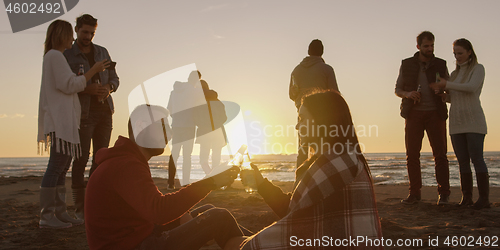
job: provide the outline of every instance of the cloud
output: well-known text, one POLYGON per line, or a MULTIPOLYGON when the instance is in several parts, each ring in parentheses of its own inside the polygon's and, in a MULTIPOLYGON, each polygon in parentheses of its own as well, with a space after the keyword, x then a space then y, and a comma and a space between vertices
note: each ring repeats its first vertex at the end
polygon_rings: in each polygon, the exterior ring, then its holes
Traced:
POLYGON ((217 10, 220 10, 225 8, 229 6, 229 4, 221 4, 223 5, 209 6, 206 8, 200 11, 201 13, 205 12, 209 12, 217 10))
POLYGON ((6 118, 9 117, 5 114, 0 114, 0 119, 2 118, 6 118))
POLYGON ((11 118, 22 118, 26 115, 23 114, 16 114, 11 118))
POLYGON ((223 39, 226 37, 216 34, 212 28, 207 28, 207 32, 210 33, 211 37, 214 39, 223 39))

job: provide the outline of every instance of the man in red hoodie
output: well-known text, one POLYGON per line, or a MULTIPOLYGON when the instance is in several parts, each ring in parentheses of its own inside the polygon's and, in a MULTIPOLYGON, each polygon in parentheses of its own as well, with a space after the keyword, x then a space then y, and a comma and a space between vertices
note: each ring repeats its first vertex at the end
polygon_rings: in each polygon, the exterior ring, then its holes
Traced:
POLYGON ((119 137, 112 148, 99 150, 96 156, 97 168, 88 183, 85 201, 85 221, 88 244, 91 249, 198 249, 208 241, 214 238, 222 249, 236 249, 244 239, 243 234, 234 218, 226 209, 212 208, 189 220, 189 210, 213 190, 229 184, 236 178, 238 170, 233 168, 215 176, 196 182, 181 189, 177 192, 163 195, 154 184, 149 168, 148 161, 151 157, 162 153, 168 141, 167 136, 170 129, 166 120, 168 110, 158 106, 141 105, 132 112, 129 121, 129 138, 119 137), (168 223, 171 230, 163 232, 157 232, 154 225, 164 225, 168 223))

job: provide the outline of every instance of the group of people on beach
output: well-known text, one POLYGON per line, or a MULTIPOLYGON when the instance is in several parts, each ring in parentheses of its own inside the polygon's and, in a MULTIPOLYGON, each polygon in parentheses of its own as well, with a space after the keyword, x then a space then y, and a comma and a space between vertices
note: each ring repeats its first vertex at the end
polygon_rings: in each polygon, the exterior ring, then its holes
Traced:
MULTIPOLYGON (((88 244, 91 249, 199 249, 213 238, 222 249, 291 249, 297 247, 323 249, 339 246, 321 237, 328 236, 332 239, 347 239, 358 236, 367 238, 362 249, 384 249, 372 241, 383 238, 369 166, 360 149, 348 105, 339 92, 333 69, 322 58, 324 48, 321 40, 313 40, 309 45, 307 57, 293 70, 289 87, 289 96, 294 101, 298 114, 299 151, 293 192, 287 194, 263 176, 256 165, 251 164, 258 192, 280 219, 257 233, 252 232, 240 225, 228 210, 209 205, 192 209, 212 191, 231 184, 238 175, 239 168, 234 167, 166 194, 159 191, 152 179, 148 163, 151 157, 162 154, 170 139, 170 126, 167 119, 173 113, 164 107, 146 104, 137 106, 130 114, 128 125, 128 138, 120 136, 112 148, 108 148, 113 105, 109 94, 117 90, 119 81, 106 48, 91 43, 97 24, 97 19, 85 14, 77 18, 76 26, 77 40, 73 43, 73 30, 70 23, 60 20, 53 21, 47 30, 40 97, 38 139, 51 153, 40 191, 40 228, 63 228, 85 223, 88 244), (65 177, 73 158, 73 187, 75 198, 76 218, 71 217, 66 210, 65 177), (83 181, 83 169, 75 170, 81 161, 87 162, 91 139, 94 151, 91 173, 87 185, 83 181), (354 132, 331 137, 331 130, 339 125, 354 132), (312 130, 324 132, 311 134, 312 130)), ((446 159, 446 137, 443 133, 430 139, 433 129, 445 132, 446 108, 444 100, 451 100, 450 120, 455 122, 452 137, 460 166, 464 198, 460 204, 464 206, 472 204, 472 177, 470 177, 470 193, 464 176, 471 175, 467 161, 472 157, 483 192, 474 207, 487 207, 489 203, 484 187, 487 177, 486 166, 480 167, 477 147, 484 139, 486 124, 483 131, 470 131, 462 127, 473 116, 478 116, 475 110, 460 110, 478 104, 484 69, 477 61, 470 43, 455 42, 454 49, 457 60, 457 68, 449 79, 444 61, 433 56, 434 37, 424 31, 417 39, 418 52, 413 57, 403 61, 396 89, 397 94, 403 98, 402 113, 406 120, 408 167, 410 182, 410 196, 402 202, 409 204, 419 200, 421 183, 415 175, 420 173, 415 137, 421 141, 423 130, 427 130, 436 160, 436 170, 448 169, 447 160, 441 160, 444 140, 444 154, 446 159), (436 78, 436 71, 443 78, 436 78)), ((441 205, 448 202, 449 188, 447 171, 442 171, 438 178, 441 205)), ((207 103, 219 99, 205 85, 201 84, 207 103)), ((207 132, 216 129, 213 120, 205 125, 207 132)), ((221 117, 216 126, 222 125, 227 117, 221 117)))

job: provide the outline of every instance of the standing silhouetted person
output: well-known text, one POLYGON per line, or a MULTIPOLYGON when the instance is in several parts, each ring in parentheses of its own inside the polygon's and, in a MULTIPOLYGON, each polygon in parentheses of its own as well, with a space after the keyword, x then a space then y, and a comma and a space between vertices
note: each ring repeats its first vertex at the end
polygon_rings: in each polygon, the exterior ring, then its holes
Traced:
POLYGON ((190 183, 191 159, 194 143, 196 128, 194 116, 195 109, 194 108, 203 96, 201 89, 199 95, 198 95, 196 87, 199 83, 199 73, 196 71, 192 71, 189 76, 187 82, 175 82, 169 100, 168 109, 172 118, 172 130, 173 134, 172 139, 172 150, 169 162, 169 189, 174 189, 173 183, 175 172, 170 169, 172 167, 176 168, 178 158, 182 149, 183 160, 182 165, 182 175, 181 185, 186 185, 190 183))
MULTIPOLYGON (((308 51, 308 56, 304 58, 300 64, 295 67, 292 73, 289 88, 289 96, 291 100, 295 102, 295 105, 298 111, 300 107, 302 96, 303 96, 314 89, 334 90, 339 91, 334 71, 332 67, 326 63, 322 57, 324 49, 322 42, 316 38, 309 44, 308 51)), ((299 143, 297 161, 297 167, 301 165, 306 158, 307 160, 308 148, 302 144, 299 136, 299 143)))
POLYGON ((196 137, 195 143, 200 144, 200 164, 205 173, 208 174, 220 164, 222 148, 226 145, 226 135, 224 127, 224 123, 226 122, 227 118, 224 104, 218 99, 218 93, 211 89, 210 90, 207 82, 201 79, 200 81, 203 91, 206 104, 197 107, 195 114, 195 122, 197 126, 196 137), (211 152, 212 158, 212 166, 209 165, 209 158, 211 152))

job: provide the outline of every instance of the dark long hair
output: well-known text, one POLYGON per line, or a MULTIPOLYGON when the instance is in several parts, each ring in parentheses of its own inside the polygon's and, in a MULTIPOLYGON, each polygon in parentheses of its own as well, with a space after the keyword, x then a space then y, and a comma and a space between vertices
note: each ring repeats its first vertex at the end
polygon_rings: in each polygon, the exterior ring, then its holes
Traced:
POLYGON ((321 126, 326 129, 326 133, 320 135, 324 142, 334 145, 340 143, 346 147, 348 142, 355 147, 353 149, 358 154, 359 159, 363 161, 366 169, 370 173, 366 160, 361 152, 361 149, 354 126, 349 108, 345 100, 338 91, 331 90, 315 90, 303 97, 302 104, 311 115, 314 120, 314 127, 318 128, 319 132, 321 126), (338 136, 330 136, 333 134, 338 136), (336 129, 338 133, 335 132, 336 129))
POLYGON ((339 92, 331 90, 315 90, 308 94, 303 98, 302 105, 305 106, 314 119, 314 125, 319 133, 315 133, 315 137, 322 137, 325 142, 334 144, 338 142, 345 143, 349 140, 351 142, 358 143, 358 141, 353 124, 349 108, 343 97, 341 96, 339 92), (337 134, 340 136, 330 136, 335 133, 334 129, 339 129, 345 131, 337 134))
POLYGON ((44 45, 44 56, 49 50, 54 49, 59 47, 70 37, 72 37, 73 33, 72 25, 68 22, 63 20, 57 20, 53 21, 49 26, 47 30, 46 39, 44 45))

